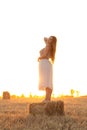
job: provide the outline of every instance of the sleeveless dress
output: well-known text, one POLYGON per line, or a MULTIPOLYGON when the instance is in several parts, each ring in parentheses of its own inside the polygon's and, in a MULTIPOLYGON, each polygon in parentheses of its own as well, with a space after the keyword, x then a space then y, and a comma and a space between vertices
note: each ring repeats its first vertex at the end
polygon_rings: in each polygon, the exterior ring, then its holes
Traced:
POLYGON ((40 51, 40 56, 43 56, 46 52, 46 58, 40 60, 39 63, 39 90, 45 90, 46 88, 47 87, 51 89, 53 89, 53 66, 50 60, 49 61, 50 57, 50 49, 48 49, 47 53, 46 50, 47 47, 46 47, 41 50, 40 51))

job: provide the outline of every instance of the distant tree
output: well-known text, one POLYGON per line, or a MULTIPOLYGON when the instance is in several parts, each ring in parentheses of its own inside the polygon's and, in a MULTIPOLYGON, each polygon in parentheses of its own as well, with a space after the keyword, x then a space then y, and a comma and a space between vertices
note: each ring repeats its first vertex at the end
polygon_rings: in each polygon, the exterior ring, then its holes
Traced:
POLYGON ((16 99, 18 97, 16 95, 12 95, 11 97, 12 99, 16 99))
POLYGON ((32 98, 32 93, 30 91, 29 98, 32 98))
POLYGON ((21 98, 25 98, 24 93, 23 95, 22 93, 21 98))
POLYGON ((77 90, 76 91, 76 96, 79 97, 80 92, 77 90))
POLYGON ((70 92, 71 96, 74 96, 75 90, 71 89, 70 92))

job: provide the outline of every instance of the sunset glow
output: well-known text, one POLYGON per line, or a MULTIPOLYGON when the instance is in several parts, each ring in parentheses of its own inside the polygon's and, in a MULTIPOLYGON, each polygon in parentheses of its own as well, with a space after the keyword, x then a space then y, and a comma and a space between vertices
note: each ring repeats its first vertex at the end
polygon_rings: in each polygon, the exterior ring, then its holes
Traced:
POLYGON ((37 59, 39 55, 39 50, 45 46, 43 39, 45 36, 49 37, 50 35, 54 35, 58 38, 55 64, 53 65, 54 69, 54 90, 53 92, 55 96, 64 94, 65 95, 70 95, 70 90, 73 89, 80 92, 80 95, 87 95, 87 20, 86 16, 87 11, 86 2, 85 0, 81 1, 77 0, 69 1, 71 0, 60 0, 62 1, 56 0, 42 0, 44 1, 38 0, 39 1, 33 0, 30 1, 18 0, 12 1, 10 0, 6 1, 0 1, 0 96, 3 91, 8 91, 12 94, 20 95, 23 94, 27 97, 31 92, 33 96, 34 94, 41 96, 45 93, 38 90, 38 64, 37 59))

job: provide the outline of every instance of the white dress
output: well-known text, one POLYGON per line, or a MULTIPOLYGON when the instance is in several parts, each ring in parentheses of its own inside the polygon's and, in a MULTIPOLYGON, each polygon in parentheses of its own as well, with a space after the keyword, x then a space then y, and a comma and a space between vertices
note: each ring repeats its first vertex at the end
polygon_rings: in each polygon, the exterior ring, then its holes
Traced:
MULTIPOLYGON (((53 89, 53 66, 50 60, 49 61, 50 55, 49 50, 47 53, 47 58, 49 59, 41 59, 39 62, 39 90, 45 90, 46 88, 47 87, 51 89, 53 89)), ((40 56, 44 54, 42 53, 44 53, 46 48, 43 48, 40 52, 40 56)))

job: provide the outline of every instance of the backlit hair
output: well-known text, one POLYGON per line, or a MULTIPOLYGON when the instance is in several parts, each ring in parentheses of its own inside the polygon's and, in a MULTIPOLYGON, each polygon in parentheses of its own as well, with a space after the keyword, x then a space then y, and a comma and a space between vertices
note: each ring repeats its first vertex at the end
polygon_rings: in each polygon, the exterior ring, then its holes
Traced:
POLYGON ((52 63, 54 63, 56 50, 57 38, 55 36, 51 36, 52 40, 51 44, 50 42, 51 46, 51 59, 52 63))

